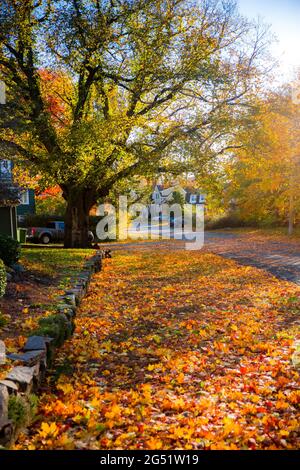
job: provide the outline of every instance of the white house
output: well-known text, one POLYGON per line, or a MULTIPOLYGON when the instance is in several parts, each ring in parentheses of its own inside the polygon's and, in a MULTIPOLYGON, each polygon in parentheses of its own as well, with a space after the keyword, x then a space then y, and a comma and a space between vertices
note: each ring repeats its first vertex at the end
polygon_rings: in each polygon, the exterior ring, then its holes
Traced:
POLYGON ((190 204, 205 204, 205 195, 201 193, 197 190, 192 190, 188 188, 182 188, 179 184, 165 189, 162 185, 155 185, 152 195, 152 203, 157 205, 161 205, 167 203, 172 202, 174 192, 179 192, 183 197, 185 203, 190 204))

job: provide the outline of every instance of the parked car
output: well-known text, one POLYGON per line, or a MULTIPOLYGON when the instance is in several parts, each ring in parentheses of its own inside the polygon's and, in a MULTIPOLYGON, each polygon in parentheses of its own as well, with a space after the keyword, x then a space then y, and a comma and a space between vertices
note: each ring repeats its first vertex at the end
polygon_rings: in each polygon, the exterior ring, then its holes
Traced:
POLYGON ((163 214, 161 213, 157 216, 152 218, 152 222, 161 224, 164 223, 168 224, 169 223, 171 228, 180 227, 180 226, 183 227, 184 225, 184 218, 182 217, 177 218, 174 216, 174 212, 169 215, 163 214))
MULTIPOLYGON (((60 242, 64 240, 65 225, 63 221, 55 221, 53 222, 49 222, 46 227, 32 227, 27 229, 27 233, 26 240, 30 242, 37 243, 48 244, 52 242, 60 242)), ((89 230, 89 241, 93 241, 94 237, 93 233, 89 230)))

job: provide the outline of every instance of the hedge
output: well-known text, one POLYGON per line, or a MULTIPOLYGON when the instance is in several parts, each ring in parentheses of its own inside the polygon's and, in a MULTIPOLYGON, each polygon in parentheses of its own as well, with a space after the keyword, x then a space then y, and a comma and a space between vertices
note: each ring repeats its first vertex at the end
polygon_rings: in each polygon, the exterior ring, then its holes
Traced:
POLYGON ((6 266, 11 266, 16 263, 18 262, 20 255, 20 243, 8 236, 0 235, 0 257, 3 261, 6 266))

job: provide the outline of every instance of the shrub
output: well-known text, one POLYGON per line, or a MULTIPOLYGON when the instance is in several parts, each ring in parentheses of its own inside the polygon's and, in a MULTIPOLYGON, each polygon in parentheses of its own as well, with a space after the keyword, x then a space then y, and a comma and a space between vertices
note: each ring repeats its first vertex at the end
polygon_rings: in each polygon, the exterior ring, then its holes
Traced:
POLYGON ((20 255, 20 243, 8 236, 6 236, 0 235, 0 257, 3 261, 6 266, 11 266, 16 263, 18 262, 20 255))
POLYGON ((39 402, 39 397, 34 394, 30 394, 28 398, 28 400, 30 411, 31 417, 33 417, 37 414, 39 402))
POLYGON ((4 328, 2 327, 6 326, 7 322, 7 318, 3 315, 1 311, 0 312, 0 328, 4 328))
POLYGON ((27 397, 16 395, 10 395, 8 403, 8 418, 13 422, 17 429, 21 428, 28 425, 36 415, 38 408, 38 403, 39 401, 37 395, 31 394, 27 397))
POLYGON ((23 426, 28 422, 29 418, 29 408, 24 398, 17 395, 12 395, 9 397, 8 408, 8 417, 17 427, 21 427, 23 426))
POLYGON ((206 220, 205 225, 205 229, 208 230, 214 230, 226 228, 236 228, 243 227, 247 226, 246 222, 242 220, 236 215, 227 215, 214 220, 206 220))
POLYGON ((72 334, 72 324, 67 319, 65 315, 59 314, 54 314, 40 319, 38 323, 39 323, 39 328, 32 333, 35 335, 48 336, 54 339, 53 344, 58 347, 62 345, 65 339, 68 339, 72 334))
POLYGON ((55 221, 63 221, 64 217, 63 216, 55 215, 56 214, 52 215, 45 213, 47 214, 30 214, 26 215, 21 225, 26 228, 27 227, 46 227, 48 223, 55 221))
POLYGON ((6 285, 7 280, 5 267, 3 262, 0 258, 0 298, 3 297, 4 293, 5 293, 6 285))

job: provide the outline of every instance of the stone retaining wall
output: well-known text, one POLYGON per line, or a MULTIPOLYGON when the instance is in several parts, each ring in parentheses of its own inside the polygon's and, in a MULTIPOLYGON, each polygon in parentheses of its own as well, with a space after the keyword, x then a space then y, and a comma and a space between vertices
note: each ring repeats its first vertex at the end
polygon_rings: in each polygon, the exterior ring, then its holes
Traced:
POLYGON ((84 270, 72 278, 69 289, 63 295, 58 298, 55 314, 39 319, 39 328, 28 338, 22 350, 14 354, 5 354, 3 341, 0 345, 2 349, 1 360, 3 364, 7 358, 18 363, 7 375, 4 379, 0 380, 0 446, 10 447, 16 440, 20 431, 29 425, 34 413, 35 397, 55 355, 56 350, 71 336, 75 328, 75 321, 76 311, 82 299, 87 292, 92 275, 102 269, 102 259, 106 253, 100 251, 85 263, 84 270))

